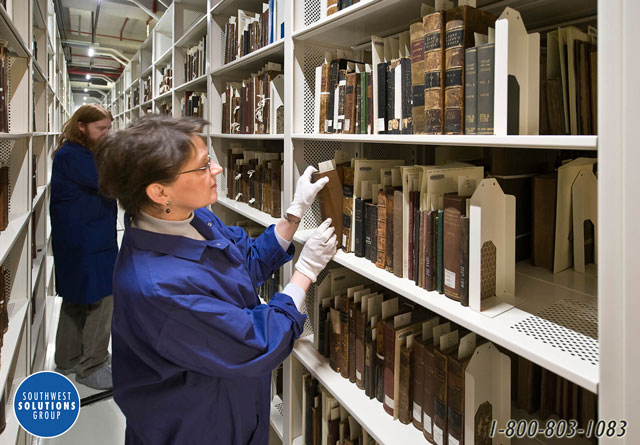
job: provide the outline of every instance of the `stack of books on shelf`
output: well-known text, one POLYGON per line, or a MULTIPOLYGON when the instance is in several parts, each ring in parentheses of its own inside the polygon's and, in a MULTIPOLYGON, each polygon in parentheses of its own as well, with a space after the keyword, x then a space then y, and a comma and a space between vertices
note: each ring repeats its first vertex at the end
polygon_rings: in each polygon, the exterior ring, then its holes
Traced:
POLYGON ((9 75, 8 70, 8 62, 9 64, 8 56, 6 52, 6 48, 7 42, 3 40, 0 40, 0 132, 7 133, 9 132, 9 112, 8 101, 9 99, 8 82, 9 75))
POLYGON ((151 101, 152 97, 152 77, 151 75, 146 78, 142 80, 143 102, 151 101))
POLYGON ((283 134, 284 108, 283 104, 284 92, 284 76, 281 70, 281 65, 270 61, 258 73, 252 74, 250 78, 239 82, 228 82, 222 98, 222 132, 234 134, 283 134))
POLYGON ((229 17, 228 23, 225 24, 225 51, 224 64, 230 63, 240 57, 247 55, 280 39, 284 36, 284 9, 281 0, 270 0, 270 3, 262 3, 262 12, 258 13, 245 10, 238 10, 237 16, 229 17))
POLYGON ((185 91, 184 95, 181 99, 181 116, 189 116, 204 117, 204 104, 206 101, 206 93, 200 92, 185 91))
POLYGON ((171 91, 173 84, 173 72, 170 64, 166 66, 166 67, 162 68, 161 75, 160 73, 161 79, 159 86, 158 94, 160 95, 167 92, 171 91))
POLYGON ((187 49, 184 65, 184 74, 185 82, 188 82, 201 76, 205 73, 206 67, 206 36, 203 36, 197 44, 187 49))
POLYGON ((227 164, 225 174, 227 181, 227 191, 228 197, 236 201, 245 203, 276 218, 281 217, 282 189, 282 173, 283 163, 281 153, 276 153, 248 150, 237 143, 232 143, 227 156, 227 164))
POLYGON ((131 96, 131 108, 133 108, 140 104, 139 97, 140 92, 139 90, 139 86, 137 86, 133 88, 131 96))
MULTIPOLYGON (((521 116, 520 102, 528 85, 510 74, 503 84, 495 85, 496 21, 499 17, 467 5, 437 12, 426 5, 422 9, 428 13, 409 24, 407 30, 384 38, 371 36, 371 52, 364 52, 361 60, 356 60, 350 52, 341 51, 327 52, 323 64, 316 69, 315 90, 315 133, 374 134, 495 134, 494 122, 495 88, 507 88, 507 134, 522 134, 522 128, 529 128, 525 116, 521 116)), ((536 87, 534 97, 539 103, 539 115, 531 119, 535 134, 596 134, 597 60, 597 30, 591 26, 586 33, 572 26, 547 33, 547 50, 540 66, 528 67, 545 73, 536 87)), ((517 12, 508 8, 501 17, 517 12)))
POLYGON ((477 335, 375 284, 370 283, 345 267, 331 270, 317 286, 314 313, 314 347, 327 358, 332 369, 361 389, 371 399, 377 399, 386 413, 405 424, 412 424, 432 443, 473 443, 486 443, 494 420, 499 428, 506 428, 509 419, 518 418, 520 409, 543 420, 550 417, 576 420, 585 430, 590 420, 595 420, 597 401, 595 395, 556 375, 508 351, 504 351, 477 335), (473 439, 464 436, 470 430, 476 432, 473 439))
POLYGON ((347 445, 376 445, 375 441, 369 434, 357 421, 312 375, 305 370, 303 374, 302 403, 303 415, 302 424, 302 433, 305 445, 331 445, 337 443, 347 445))
MULTIPOLYGON (((342 249, 369 260, 376 265, 429 291, 437 291, 467 307, 471 301, 482 302, 498 295, 514 295, 515 262, 530 258, 533 265, 544 267, 556 273, 572 267, 580 273, 594 273, 597 232, 597 215, 595 210, 597 179, 594 173, 595 157, 583 157, 570 160, 571 152, 525 149, 514 152, 508 148, 477 149, 477 156, 464 162, 451 162, 444 164, 406 166, 402 160, 352 158, 345 152, 337 151, 334 159, 319 163, 314 181, 326 175, 331 181, 319 192, 318 199, 322 218, 331 217, 342 249), (478 258, 480 270, 471 270, 472 258, 478 258), (476 240, 472 234, 475 229, 482 236, 476 240), (472 291, 474 281, 483 285, 472 291), (494 267, 496 259, 505 269, 494 267), (568 241, 573 235, 573 246, 568 241)), ((437 156, 446 156, 451 150, 442 147, 437 156)))

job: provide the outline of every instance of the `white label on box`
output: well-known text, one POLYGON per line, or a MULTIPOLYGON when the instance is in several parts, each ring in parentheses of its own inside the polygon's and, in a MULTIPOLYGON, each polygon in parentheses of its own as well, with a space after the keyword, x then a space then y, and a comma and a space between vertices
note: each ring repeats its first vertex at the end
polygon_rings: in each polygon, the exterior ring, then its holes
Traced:
POLYGON ((414 402, 413 405, 413 418, 418 421, 421 421, 422 417, 422 410, 421 406, 414 402))
POLYGON ((346 246, 347 242, 347 235, 345 234, 343 234, 342 239, 342 245, 345 246, 346 246))
POLYGON ((450 434, 448 436, 448 445, 459 445, 459 441, 456 439, 450 434))
POLYGON ((394 409, 394 400, 388 396, 386 394, 384 397, 384 402, 389 408, 394 409))
POLYGON ((423 428, 428 432, 426 433, 432 434, 432 422, 431 418, 427 413, 423 411, 423 428))
POLYGON ((384 118, 378 118, 377 127, 377 129, 378 133, 385 130, 385 122, 384 118))
POLYGON ((361 372, 357 370, 356 371, 356 378, 357 380, 361 380, 362 378, 361 372))
POLYGON ((401 95, 402 87, 402 74, 401 65, 398 65, 394 70, 394 86, 400 86, 400 88, 395 87, 394 96, 394 118, 399 120, 402 119, 402 93, 401 95))
POLYGON ((445 286, 455 289, 455 287, 456 273, 449 270, 445 269, 445 286))
POLYGON ((435 444, 438 445, 443 445, 443 431, 436 425, 434 425, 434 433, 433 435, 435 444))
POLYGON ((345 119, 344 131, 346 132, 350 131, 350 119, 345 119))

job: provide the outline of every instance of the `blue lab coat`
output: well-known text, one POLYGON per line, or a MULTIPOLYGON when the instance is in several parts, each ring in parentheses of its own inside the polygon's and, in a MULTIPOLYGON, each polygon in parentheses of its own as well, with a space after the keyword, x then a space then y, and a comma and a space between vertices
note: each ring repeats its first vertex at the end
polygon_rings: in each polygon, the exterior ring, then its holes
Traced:
POLYGON ((225 226, 209 209, 197 209, 191 223, 206 241, 156 233, 131 227, 125 215, 125 233, 114 273, 114 309, 112 328, 114 398, 127 419, 126 444, 172 444, 267 444, 269 436, 270 394, 270 374, 291 352, 296 338, 301 334, 306 316, 299 312, 290 296, 278 292, 266 306, 260 302, 255 289, 277 269, 290 260, 294 252, 293 245, 285 252, 276 239, 273 225, 255 239, 249 238, 242 228, 225 226))
POLYGON ((84 146, 66 141, 53 158, 51 185, 50 212, 52 232, 52 245, 55 263, 56 291, 66 301, 78 304, 91 304, 112 293, 112 277, 118 250, 116 232, 117 205, 115 201, 104 197, 98 194, 98 175, 93 153, 84 146))

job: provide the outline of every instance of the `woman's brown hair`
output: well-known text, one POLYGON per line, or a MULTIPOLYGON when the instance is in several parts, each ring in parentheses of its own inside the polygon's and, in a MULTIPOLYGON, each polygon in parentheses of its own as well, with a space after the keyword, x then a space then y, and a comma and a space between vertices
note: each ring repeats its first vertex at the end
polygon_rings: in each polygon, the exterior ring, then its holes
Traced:
POLYGON ((52 159, 64 143, 68 141, 74 143, 79 144, 91 149, 85 135, 80 129, 78 125, 79 122, 86 124, 92 123, 104 119, 114 120, 112 114, 102 106, 97 104, 85 104, 78 108, 69 120, 63 125, 61 134, 59 138, 57 147, 52 154, 52 159))

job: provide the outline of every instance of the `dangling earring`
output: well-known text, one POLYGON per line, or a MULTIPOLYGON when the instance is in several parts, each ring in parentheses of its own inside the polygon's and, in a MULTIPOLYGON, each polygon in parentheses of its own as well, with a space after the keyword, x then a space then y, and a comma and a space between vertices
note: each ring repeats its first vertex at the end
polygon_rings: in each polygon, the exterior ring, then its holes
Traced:
POLYGON ((169 205, 170 207, 170 201, 167 201, 166 204, 167 207, 165 211, 168 215, 169 214, 171 210, 170 211, 169 205))

